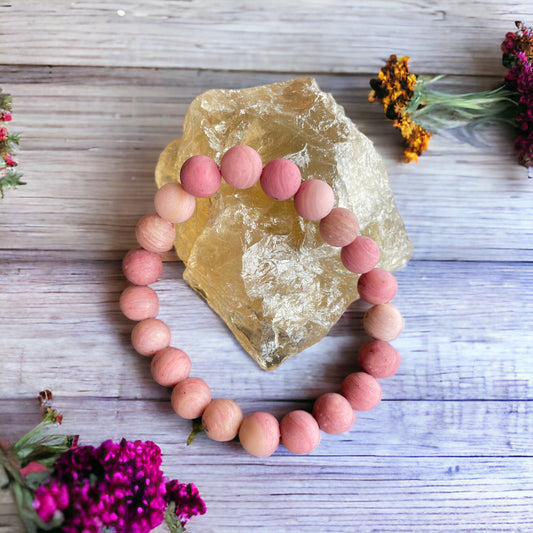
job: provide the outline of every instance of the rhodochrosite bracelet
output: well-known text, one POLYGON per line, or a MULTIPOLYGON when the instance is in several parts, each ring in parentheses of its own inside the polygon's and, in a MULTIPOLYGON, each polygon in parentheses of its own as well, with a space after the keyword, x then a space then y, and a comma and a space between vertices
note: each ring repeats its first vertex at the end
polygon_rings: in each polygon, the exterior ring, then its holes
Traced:
POLYGON ((403 329, 403 317, 391 301, 398 288, 394 275, 376 266, 379 260, 379 247, 371 238, 359 234, 359 225, 356 215, 346 208, 334 208, 334 192, 323 180, 311 179, 303 182, 298 167, 288 159, 274 159, 264 166, 258 153, 247 145, 236 145, 223 155, 219 167, 213 159, 202 155, 193 156, 184 163, 180 171, 180 182, 165 184, 155 195, 155 213, 144 216, 136 226, 136 236, 140 247, 129 251, 123 261, 123 272, 131 284, 121 295, 120 307, 126 317, 137 322, 132 331, 131 339, 134 349, 140 354, 152 357, 151 369, 154 380, 162 386, 173 387, 170 404, 176 413, 187 420, 202 417, 202 425, 207 436, 216 441, 231 441, 238 435, 243 448, 254 456, 263 457, 271 455, 281 444, 294 454, 310 453, 320 442, 320 431, 336 434, 348 431, 355 421, 355 411, 366 411, 376 406, 381 399, 381 386, 377 379, 392 376, 400 365, 400 354, 389 342, 396 338, 403 329), (298 214, 305 219, 319 222, 319 231, 324 241, 333 247, 340 247, 340 259, 349 271, 359 274, 358 289, 361 299, 373 305, 364 316, 364 329, 373 339, 362 346, 358 353, 358 364, 362 370, 349 374, 342 383, 340 392, 323 393, 315 402, 311 413, 300 409, 290 412, 279 421, 268 412, 254 412, 244 417, 240 407, 231 399, 212 399, 210 388, 200 377, 190 377, 191 361, 182 350, 171 346, 171 333, 167 324, 157 318, 159 303, 157 295, 150 286, 160 278, 163 268, 161 254, 172 249, 175 238, 175 225, 184 222, 194 213, 195 197, 206 198, 217 192, 223 178, 233 188, 245 189, 260 181, 263 191, 271 198, 282 201, 292 198, 298 214))

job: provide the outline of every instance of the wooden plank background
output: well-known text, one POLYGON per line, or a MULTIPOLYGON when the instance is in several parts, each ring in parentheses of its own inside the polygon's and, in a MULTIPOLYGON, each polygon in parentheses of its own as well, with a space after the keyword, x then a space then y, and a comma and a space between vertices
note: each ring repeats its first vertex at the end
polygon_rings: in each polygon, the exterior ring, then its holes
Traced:
MULTIPOLYGON (((410 56, 412 69, 420 73, 449 75, 441 84, 451 91, 480 90, 496 86, 505 72, 500 62, 500 42, 518 19, 533 25, 531 2, 387 1, 273 1, 266 3, 214 0, 121 2, 12 0, 0 3, 0 87, 14 96, 14 120, 9 129, 23 134, 18 159, 29 185, 8 193, 0 205, 0 438, 14 439, 39 420, 37 393, 45 387, 53 390, 64 417, 63 432, 82 434, 81 443, 96 444, 105 438, 151 438, 163 448, 166 475, 197 484, 208 506, 208 514, 189 523, 191 532, 303 531, 400 533, 405 532, 529 532, 533 530, 533 353, 533 184, 515 161, 511 130, 487 128, 472 146, 450 136, 434 137, 417 166, 400 163, 400 141, 377 104, 367 103, 368 83, 391 52, 410 56), (321 445, 307 457, 292 456, 282 447, 269 459, 256 459, 244 453, 237 443, 217 444, 200 435, 191 447, 184 446, 190 424, 171 413, 168 391, 151 381, 148 360, 135 354, 128 341, 132 323, 120 315, 116 302, 126 283, 120 271, 121 258, 134 244, 134 223, 152 208, 154 167, 161 149, 180 136, 184 115, 193 97, 210 88, 242 88, 301 76, 314 75, 322 89, 332 94, 383 155, 398 207, 416 251, 413 260, 397 273, 401 289, 395 301, 406 318, 407 329, 395 343, 404 358, 397 376, 383 381, 384 399, 375 410, 360 414, 352 431, 341 436, 323 435, 321 445)), ((324 340, 269 374, 260 370, 229 334, 221 320, 181 282, 182 264, 170 261, 158 286, 162 319, 168 322, 178 345, 191 354, 194 374, 207 379, 215 396, 235 398, 247 413, 260 408, 281 416, 293 407, 308 408, 321 392, 338 389, 343 376, 355 369, 354 354, 364 340, 360 323, 366 305, 355 302, 324 340)), ((20 533, 6 492, 0 492, 0 533, 20 533)))

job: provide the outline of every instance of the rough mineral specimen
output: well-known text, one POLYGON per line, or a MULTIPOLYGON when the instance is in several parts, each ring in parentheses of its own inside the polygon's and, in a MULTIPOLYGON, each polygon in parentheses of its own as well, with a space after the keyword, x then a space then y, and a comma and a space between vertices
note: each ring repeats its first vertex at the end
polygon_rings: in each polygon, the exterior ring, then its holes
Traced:
MULTIPOLYGON (((186 266, 184 278, 222 318, 243 347, 263 369, 274 369, 282 362, 320 340, 337 321, 350 303, 357 299, 357 276, 344 268, 340 260, 340 249, 324 244, 318 231, 318 223, 301 220, 295 211, 292 200, 277 202, 267 197, 258 185, 246 190, 236 190, 223 183, 217 194, 208 199, 197 199, 197 208, 192 218, 177 227, 176 251, 186 266)), ((188 157, 197 154, 211 155, 218 163, 226 150, 237 144, 247 144, 258 150, 264 165, 273 158, 287 157, 301 168, 303 179, 319 178, 329 183, 335 192, 337 206, 353 210, 359 218, 362 233, 376 240, 381 250, 380 266, 389 270, 397 269, 410 259, 413 248, 395 206, 384 166, 371 141, 359 131, 330 94, 322 92, 313 78, 300 78, 284 82, 240 90, 211 90, 197 97, 190 106, 185 118, 183 138, 172 143, 162 153, 156 169, 157 186, 178 180, 180 167, 188 157)))

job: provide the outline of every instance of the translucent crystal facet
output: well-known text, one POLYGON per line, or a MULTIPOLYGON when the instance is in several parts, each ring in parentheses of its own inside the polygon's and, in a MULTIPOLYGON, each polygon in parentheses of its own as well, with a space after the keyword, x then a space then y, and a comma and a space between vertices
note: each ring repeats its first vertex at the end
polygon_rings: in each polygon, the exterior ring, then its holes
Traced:
MULTIPOLYGON (((222 318, 243 347, 263 369, 274 369, 283 361, 319 341, 342 315, 351 302, 357 299, 357 275, 346 270, 340 260, 340 249, 323 243, 318 230, 318 222, 305 221, 298 216, 291 200, 277 202, 266 196, 258 184, 247 190, 235 190, 223 182, 218 192, 209 199, 197 199, 195 213, 191 219, 177 226, 176 251, 186 266, 184 278, 222 318)), ((384 166, 371 141, 360 132, 330 94, 322 92, 313 78, 299 78, 284 82, 239 90, 211 90, 197 97, 191 104, 185 117, 183 137, 169 145, 160 156, 156 171, 157 186, 179 179, 179 170, 186 159, 195 154, 206 154, 219 162, 225 151, 236 144, 246 144, 258 150, 264 164, 277 157, 289 158, 299 166, 304 180, 316 178, 326 181, 335 191, 336 206, 353 210, 359 219, 362 234, 370 236, 379 244, 381 252, 380 266, 388 270, 397 269, 410 259, 413 249, 395 205, 384 166)))

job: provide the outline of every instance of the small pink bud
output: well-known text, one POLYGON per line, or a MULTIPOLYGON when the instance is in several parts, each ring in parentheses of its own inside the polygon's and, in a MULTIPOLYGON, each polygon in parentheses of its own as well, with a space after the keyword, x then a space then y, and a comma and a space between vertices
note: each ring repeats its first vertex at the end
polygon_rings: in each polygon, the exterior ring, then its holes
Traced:
POLYGON ((17 166, 17 162, 13 159, 11 155, 6 153, 6 154, 3 155, 6 165, 12 167, 17 166))
POLYGON ((12 115, 10 112, 6 111, 5 111, 1 113, 0 114, 0 121, 6 122, 10 122, 12 119, 12 115))
POLYGON ((19 470, 19 472, 25 479, 27 475, 32 474, 41 473, 47 471, 47 467, 40 463, 35 461, 33 461, 29 463, 24 467, 19 470))

